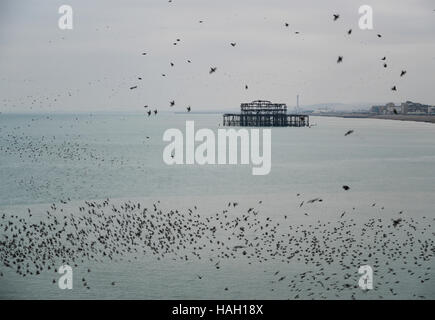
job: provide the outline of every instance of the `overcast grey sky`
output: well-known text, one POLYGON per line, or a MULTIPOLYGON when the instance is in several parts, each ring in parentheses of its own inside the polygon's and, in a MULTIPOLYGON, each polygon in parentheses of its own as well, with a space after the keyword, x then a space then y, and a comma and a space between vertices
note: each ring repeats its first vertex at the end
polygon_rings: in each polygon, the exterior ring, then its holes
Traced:
POLYGON ((329 1, 297 0, 173 0, 171 4, 166 0, 65 0, 61 1, 49 0, 0 0, 0 112, 85 112, 122 110, 142 113, 144 104, 162 110, 170 110, 169 101, 176 100, 175 108, 183 112, 188 104, 196 111, 236 109, 240 103, 257 99, 266 99, 294 106, 296 94, 300 93, 302 105, 332 102, 352 103, 367 102, 399 102, 409 100, 435 105, 435 2, 431 0, 378 0, 374 1, 336 0, 329 1), (365 4, 372 5, 374 12, 374 29, 370 31, 358 30, 358 8, 365 4), (58 26, 58 7, 63 4, 71 5, 74 11, 74 30, 60 30, 58 26), (387 57, 388 68, 383 68, 381 59, 387 57), (218 67, 216 73, 209 75, 210 66, 218 67), (336 12, 341 15, 335 23, 331 16, 336 12), (343 64, 335 63, 339 55, 343 56, 343 64), (399 76, 402 69, 408 70, 403 79, 399 76), (393 85, 397 86, 397 93, 390 90, 393 85), (351 28, 354 32, 348 37, 347 30, 351 28), (139 86, 134 91, 128 88, 135 85, 139 86), (172 45, 177 38, 181 40, 177 45, 172 45))

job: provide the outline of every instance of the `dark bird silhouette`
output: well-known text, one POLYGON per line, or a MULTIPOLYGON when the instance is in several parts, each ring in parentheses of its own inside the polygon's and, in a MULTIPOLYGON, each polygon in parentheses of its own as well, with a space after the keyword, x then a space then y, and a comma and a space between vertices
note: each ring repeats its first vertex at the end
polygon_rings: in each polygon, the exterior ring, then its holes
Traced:
POLYGON ((285 27, 289 27, 289 23, 285 23, 285 27))
POLYGON ((402 70, 400 76, 401 77, 402 77, 408 72, 406 70, 402 70))
POLYGON ((211 67, 209 73, 210 74, 214 73, 215 71, 216 73, 217 67, 211 67))
POLYGON ((397 87, 395 86, 394 86, 390 89, 393 91, 397 91, 397 87))
POLYGON ((339 19, 340 15, 338 14, 333 14, 333 21, 335 21, 339 19))
POLYGON ((394 220, 393 218, 393 227, 397 227, 400 223, 402 220, 402 218, 401 218, 394 220))
POLYGON ((383 36, 381 34, 377 34, 377 37, 380 38, 383 36))
POLYGON ((351 35, 352 31, 352 29, 349 29, 347 33, 349 35, 351 35))
POLYGON ((170 105, 172 108, 175 104, 175 101, 173 100, 174 101, 170 101, 170 105))
POLYGON ((232 47, 235 47, 237 45, 235 44, 237 43, 233 42, 231 43, 230 43, 232 47))
POLYGON ((130 90, 136 89, 137 87, 138 86, 134 86, 130 87, 130 90))
POLYGON ((337 60, 337 63, 341 63, 343 61, 343 57, 341 56, 339 56, 337 60))
POLYGON ((344 135, 345 136, 347 136, 353 133, 354 131, 355 130, 351 130, 347 131, 344 135))
POLYGON ((191 111, 191 107, 189 105, 187 108, 188 113, 189 112, 191 111))
POLYGON ((347 191, 348 189, 349 191, 350 187, 346 185, 343 185, 342 188, 347 191))

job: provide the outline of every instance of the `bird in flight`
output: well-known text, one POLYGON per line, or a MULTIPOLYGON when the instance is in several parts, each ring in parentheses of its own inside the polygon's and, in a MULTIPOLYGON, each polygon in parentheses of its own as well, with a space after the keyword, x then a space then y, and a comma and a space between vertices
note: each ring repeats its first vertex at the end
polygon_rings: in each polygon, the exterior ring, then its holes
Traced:
POLYGON ((217 67, 211 67, 209 73, 210 74, 214 73, 215 71, 216 73, 217 67))
POLYGON ((235 44, 237 43, 233 42, 231 43, 230 43, 232 47, 235 47, 237 45, 235 44))
POLYGON ((170 105, 172 108, 175 104, 175 101, 173 100, 174 101, 170 101, 170 105))
POLYGON ((136 89, 137 87, 137 85, 135 86, 130 87, 130 90, 136 89))
POLYGON ((333 14, 333 17, 334 21, 338 20, 340 16, 339 14, 333 14))
POLYGON ((343 185, 342 188, 347 191, 348 189, 349 191, 350 187, 346 185, 343 185))
POLYGON ((349 29, 347 33, 349 36, 352 32, 352 29, 349 29))
POLYGON ((189 105, 187 108, 188 113, 189 112, 191 111, 191 107, 189 105))
POLYGON ((354 131, 355 130, 350 130, 346 132, 344 136, 347 136, 353 133, 354 131))
POLYGON ((337 63, 341 63, 343 61, 343 57, 341 56, 339 56, 337 60, 337 63))
POLYGON ((401 218, 394 220, 393 218, 393 227, 397 227, 398 224, 399 226, 399 223, 403 220, 401 218))
POLYGON ((408 72, 406 70, 402 70, 400 76, 402 77, 408 72))
POLYGON ((397 90, 396 86, 394 86, 390 89, 393 91, 397 91, 397 90))

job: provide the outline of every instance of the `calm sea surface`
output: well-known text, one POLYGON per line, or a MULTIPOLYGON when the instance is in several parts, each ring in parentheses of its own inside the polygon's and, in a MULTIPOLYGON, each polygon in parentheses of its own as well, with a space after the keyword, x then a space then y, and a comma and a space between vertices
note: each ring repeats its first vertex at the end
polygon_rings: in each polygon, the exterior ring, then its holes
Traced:
MULTIPOLYGON (((0 115, 0 186, 1 256, 0 298, 69 298, 230 299, 320 299, 435 298, 434 266, 435 170, 435 124, 384 120, 311 117, 312 128, 272 128, 272 165, 270 175, 253 176, 251 165, 166 165, 162 159, 162 150, 168 144, 161 139, 166 128, 178 128, 185 133, 185 120, 195 120, 195 129, 208 128, 217 131, 223 116, 210 114, 161 114, 156 116, 130 115, 0 115), (157 215, 178 210, 172 221, 185 221, 193 229, 205 225, 193 242, 183 238, 186 254, 174 255, 176 245, 167 239, 162 248, 171 252, 128 250, 113 254, 113 259, 96 253, 73 261, 68 256, 45 258, 51 265, 74 264, 74 290, 60 290, 53 280, 57 281, 60 275, 45 267, 39 274, 28 274, 24 277, 16 269, 30 270, 41 252, 33 248, 27 248, 20 262, 6 266, 14 259, 10 252, 20 253, 12 237, 20 230, 23 241, 42 241, 41 235, 24 235, 33 223, 53 221, 46 213, 82 217, 90 213, 80 211, 79 207, 91 208, 83 201, 97 201, 103 214, 117 214, 113 207, 124 210, 126 202, 134 206, 128 213, 137 215, 145 208, 157 215), (358 265, 370 264, 374 270, 374 290, 364 291, 358 288, 358 265), (4 230, 9 220, 18 227, 4 230), (200 216, 189 219, 189 209, 200 216), (400 223, 394 227, 391 222, 400 218, 400 223), (343 136, 349 130, 355 130, 351 135, 343 136), (254 216, 242 220, 254 210, 254 216), (348 185, 350 190, 344 191, 342 185, 348 185), (219 238, 226 244, 215 244, 219 238), (215 226, 215 233, 206 233, 215 226), (101 205, 106 198, 109 205, 101 205)), ((131 223, 119 227, 113 222, 116 232, 131 231, 131 223)), ((97 239, 99 230, 93 229, 93 239, 97 239)), ((66 247, 76 248, 65 240, 66 247)), ((51 250, 56 247, 43 243, 51 250)))

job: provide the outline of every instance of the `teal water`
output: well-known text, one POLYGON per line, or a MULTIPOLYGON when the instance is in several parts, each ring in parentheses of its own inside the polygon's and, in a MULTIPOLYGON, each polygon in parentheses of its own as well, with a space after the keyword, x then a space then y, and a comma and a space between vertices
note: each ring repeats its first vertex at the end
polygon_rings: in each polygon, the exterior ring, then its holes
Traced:
POLYGON ((163 132, 169 128, 178 128, 184 132, 185 120, 194 120, 196 129, 205 128, 217 129, 221 119, 220 115, 179 115, 161 114, 156 117, 109 115, 50 115, 48 120, 45 116, 29 115, 0 115, 1 136, 0 141, 0 205, 47 203, 68 197, 75 200, 129 197, 178 195, 185 196, 276 193, 285 192, 338 192, 343 184, 351 184, 354 191, 369 192, 374 195, 384 192, 413 193, 435 193, 435 145, 434 140, 435 126, 431 124, 382 120, 311 117, 311 122, 318 125, 311 128, 274 128, 272 132, 272 170, 268 176, 252 176, 250 165, 226 166, 209 165, 203 166, 193 165, 168 166, 162 160, 162 151, 167 143, 162 141, 163 132), (356 130, 354 134, 344 137, 344 133, 350 129, 356 130), (5 152, 8 147, 13 151, 5 152))
MULTIPOLYGON (((194 120, 196 129, 205 128, 217 130, 222 120, 219 114, 161 114, 148 118, 143 115, 0 115, 0 214, 5 214, 2 223, 23 218, 33 221, 46 221, 45 213, 53 202, 66 213, 79 216, 84 215, 78 209, 85 201, 109 199, 117 207, 128 201, 140 202, 150 210, 158 200, 163 211, 179 209, 185 216, 196 205, 202 217, 209 217, 226 209, 228 201, 237 201, 240 205, 231 209, 232 219, 239 217, 255 206, 260 220, 269 217, 281 226, 272 232, 283 239, 287 232, 284 225, 302 225, 316 237, 295 231, 307 247, 335 226, 351 234, 356 247, 344 245, 342 257, 352 259, 352 268, 344 271, 339 264, 325 262, 321 254, 314 255, 312 260, 287 263, 266 251, 254 259, 216 257, 216 251, 209 251, 200 259, 181 260, 171 255, 157 259, 150 254, 124 255, 117 261, 107 261, 102 256, 86 259, 75 267, 74 290, 61 290, 51 281, 59 276, 52 271, 45 270, 39 275, 20 276, 13 269, 1 265, 0 298, 148 298, 152 299, 251 298, 255 299, 322 298, 431 298, 435 297, 433 277, 433 224, 435 204, 435 124, 382 120, 311 117, 312 128, 272 128, 272 169, 268 176, 252 176, 250 165, 185 165, 167 166, 162 159, 162 152, 166 144, 162 139, 165 129, 178 128, 184 132, 185 120, 194 120), (357 263, 375 263, 375 284, 376 290, 366 292, 354 288, 347 290, 336 286, 341 281, 357 285, 357 263), (321 272, 317 276, 329 279, 320 286, 316 281, 303 282, 299 275, 306 271, 321 272), (382 219, 382 225, 368 237, 366 231, 370 219, 382 219), (390 220, 402 217, 406 223, 395 236, 390 220), (391 233, 386 240, 376 238, 386 227, 391 233), (306 201, 320 196, 324 202, 307 205, 306 201), (85 275, 91 289, 85 289, 79 280, 85 275), (334 278, 334 272, 340 277, 330 284, 332 290, 326 290, 327 282, 334 278), (280 281, 274 274, 278 269, 287 279, 280 281), (397 256, 391 254, 408 246, 409 250, 397 256), (378 253, 377 260, 371 261, 370 249, 378 253), (289 282, 292 277, 299 281, 295 287, 289 282), (27 215, 28 207, 35 213, 31 219, 27 215), (222 266, 218 271, 213 266, 219 260, 222 266), (345 137, 344 133, 352 128, 353 134, 345 137), (351 189, 345 192, 341 185, 349 185, 351 189), (352 257, 359 254, 365 258, 352 257), (203 276, 200 282, 197 273, 203 276)), ((229 233, 228 246, 239 244, 239 238, 229 233)), ((324 242, 330 251, 336 241, 326 236, 324 242)), ((3 260, 9 256, 4 246, 0 252, 3 260)), ((0 235, 3 239, 12 231, 3 229, 0 235)), ((269 249, 270 242, 266 241, 258 245, 269 249)), ((51 262, 58 267, 64 258, 51 262)), ((294 242, 286 250, 294 252, 294 242)))

